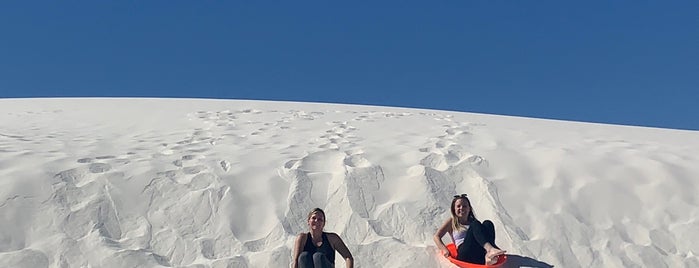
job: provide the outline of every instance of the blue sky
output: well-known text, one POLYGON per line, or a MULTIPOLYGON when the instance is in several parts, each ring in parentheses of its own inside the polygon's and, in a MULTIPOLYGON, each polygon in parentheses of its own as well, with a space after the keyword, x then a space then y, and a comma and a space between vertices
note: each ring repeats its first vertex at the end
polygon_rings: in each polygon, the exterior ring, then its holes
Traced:
POLYGON ((184 97, 279 100, 344 103, 423 108, 592 122, 699 130, 699 1, 537 1, 522 1, 323 1, 3 1, 0 5, 0 97, 184 97))

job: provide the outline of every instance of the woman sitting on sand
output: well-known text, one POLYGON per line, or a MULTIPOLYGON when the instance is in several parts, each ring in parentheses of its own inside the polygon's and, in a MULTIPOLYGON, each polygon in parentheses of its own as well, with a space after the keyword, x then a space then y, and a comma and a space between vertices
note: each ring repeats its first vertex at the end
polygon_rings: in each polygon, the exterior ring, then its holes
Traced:
POLYGON ((495 232, 493 223, 487 219, 482 223, 475 218, 470 202, 465 193, 454 197, 451 203, 451 218, 445 221, 443 225, 438 229, 434 236, 434 241, 445 257, 449 257, 450 253, 441 239, 448 232, 457 248, 457 260, 478 264, 494 264, 497 260, 499 255, 506 253, 495 245, 495 232))
POLYGON ((329 268, 334 267, 335 251, 339 252, 345 260, 347 268, 353 268, 353 258, 350 252, 340 237, 334 233, 323 232, 325 221, 325 214, 323 210, 319 208, 315 208, 308 214, 307 223, 311 232, 298 234, 295 244, 293 264, 293 268, 329 268))

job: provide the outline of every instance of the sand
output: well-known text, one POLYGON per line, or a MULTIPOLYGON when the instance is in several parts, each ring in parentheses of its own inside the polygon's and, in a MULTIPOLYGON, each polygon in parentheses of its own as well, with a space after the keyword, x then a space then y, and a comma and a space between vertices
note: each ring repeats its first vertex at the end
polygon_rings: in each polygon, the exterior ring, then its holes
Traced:
MULTIPOLYGON (((338 233, 354 255, 356 267, 454 267, 439 254, 431 238, 440 224, 449 217, 449 204, 454 194, 468 193, 477 218, 495 222, 497 244, 509 253, 508 267, 699 267, 699 199, 699 132, 404 108, 289 102, 185 99, 110 99, 96 98, 0 99, 0 267, 290 267, 294 236, 307 230, 305 216, 314 206, 325 209, 327 217, 326 231, 338 233)), ((344 267, 344 260, 337 254, 336 267, 344 267)))

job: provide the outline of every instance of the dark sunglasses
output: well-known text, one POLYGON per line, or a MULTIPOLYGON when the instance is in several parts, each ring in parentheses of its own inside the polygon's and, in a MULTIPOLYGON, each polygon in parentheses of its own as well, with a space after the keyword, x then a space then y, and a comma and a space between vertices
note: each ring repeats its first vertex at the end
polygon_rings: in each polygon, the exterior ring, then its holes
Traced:
POLYGON ((467 194, 462 194, 458 195, 454 195, 453 198, 466 198, 467 196, 467 194))

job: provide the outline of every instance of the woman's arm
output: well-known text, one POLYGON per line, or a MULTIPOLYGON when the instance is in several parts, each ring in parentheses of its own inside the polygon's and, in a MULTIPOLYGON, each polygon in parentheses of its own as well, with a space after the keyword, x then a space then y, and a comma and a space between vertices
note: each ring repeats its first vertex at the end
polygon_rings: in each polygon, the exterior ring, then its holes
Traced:
POLYGON ((447 249, 445 244, 443 243, 442 238, 446 233, 450 233, 454 230, 452 230, 451 218, 450 218, 444 222, 442 226, 438 229, 433 238, 436 245, 445 257, 448 257, 450 254, 448 249, 447 249))
POLYGON ((333 233, 328 233, 328 239, 332 247, 345 259, 347 268, 353 268, 353 257, 343 241, 342 240, 337 234, 333 233))
POLYGON ((303 247, 306 242, 306 238, 307 234, 303 233, 302 233, 297 236, 297 238, 295 242, 293 256, 292 268, 298 268, 298 259, 303 249, 303 247))

